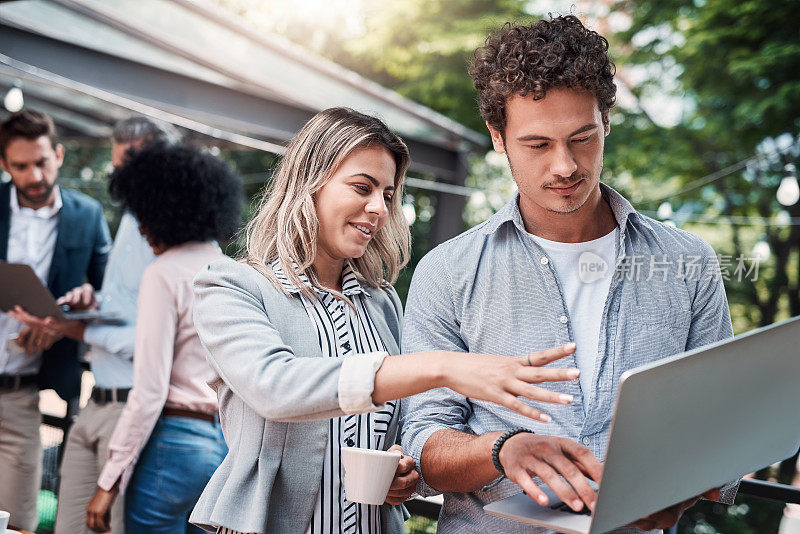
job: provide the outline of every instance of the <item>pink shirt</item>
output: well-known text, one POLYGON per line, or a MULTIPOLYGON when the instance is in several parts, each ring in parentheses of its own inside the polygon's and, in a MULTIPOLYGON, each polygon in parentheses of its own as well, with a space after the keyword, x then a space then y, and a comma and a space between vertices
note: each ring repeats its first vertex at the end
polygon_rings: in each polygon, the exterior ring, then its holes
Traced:
POLYGON ((131 475, 137 459, 165 406, 215 414, 218 409, 216 394, 206 383, 215 376, 206 359, 206 352, 199 339, 193 323, 193 303, 192 280, 197 272, 211 262, 224 256, 216 244, 195 242, 173 247, 162 254, 144 271, 139 292, 136 338, 134 354, 134 385, 109 443, 109 457, 98 480, 98 486, 109 491, 121 477, 120 490, 124 490, 131 475))

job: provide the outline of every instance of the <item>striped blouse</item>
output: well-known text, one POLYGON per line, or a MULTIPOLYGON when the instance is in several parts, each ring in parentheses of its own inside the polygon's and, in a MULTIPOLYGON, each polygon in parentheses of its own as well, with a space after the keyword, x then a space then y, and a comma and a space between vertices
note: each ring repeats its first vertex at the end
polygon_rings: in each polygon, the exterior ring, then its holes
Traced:
MULTIPOLYGON (((340 452, 343 447, 356 447, 386 450, 385 436, 393 417, 399 414, 397 401, 389 401, 377 412, 348 415, 329 420, 329 435, 320 482, 320 490, 311 520, 306 534, 381 534, 379 506, 353 503, 346 500, 343 483, 343 471, 340 452)), ((312 322, 324 357, 339 357, 384 351, 385 347, 364 305, 364 299, 371 298, 362 288, 348 264, 342 274, 342 293, 351 300, 356 310, 326 291, 315 288, 318 298, 314 301, 303 295, 285 276, 279 262, 275 261, 271 266, 274 273, 286 290, 301 299, 312 322)), ((220 526, 217 534, 242 534, 220 526)), ((308 285, 308 279, 302 274, 300 279, 308 285)))

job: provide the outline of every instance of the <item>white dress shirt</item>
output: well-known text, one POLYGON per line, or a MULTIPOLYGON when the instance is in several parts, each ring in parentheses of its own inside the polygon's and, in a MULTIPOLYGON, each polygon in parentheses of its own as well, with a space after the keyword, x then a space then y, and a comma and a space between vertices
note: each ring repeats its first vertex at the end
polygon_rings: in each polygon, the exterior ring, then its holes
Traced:
MULTIPOLYGON (((58 186, 55 187, 55 199, 52 206, 45 206, 36 210, 19 205, 16 188, 12 185, 10 192, 10 218, 7 259, 8 263, 20 263, 30 265, 42 283, 46 285, 50 270, 57 237, 62 201, 58 186)), ((24 328, 22 324, 10 318, 7 314, 0 312, 0 374, 27 375, 38 373, 41 362, 41 354, 30 355, 18 350, 9 350, 8 339, 24 328)))

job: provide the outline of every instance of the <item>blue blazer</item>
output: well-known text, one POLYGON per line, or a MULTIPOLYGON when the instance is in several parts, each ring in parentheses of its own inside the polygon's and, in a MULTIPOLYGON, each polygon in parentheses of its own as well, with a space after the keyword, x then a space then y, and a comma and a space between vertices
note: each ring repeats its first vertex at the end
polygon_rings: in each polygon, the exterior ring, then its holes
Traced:
MULTIPOLYGON (((101 286, 111 242, 109 230, 104 218, 101 205, 96 200, 76 191, 60 188, 62 203, 57 237, 47 284, 50 291, 56 298, 88 280, 97 290, 101 286)), ((80 395, 81 368, 79 362, 78 342, 64 337, 43 354, 39 377, 40 389, 54 389, 62 399, 69 400, 80 395)), ((11 183, 0 184, 0 260, 7 261, 10 220, 10 203, 11 183)))

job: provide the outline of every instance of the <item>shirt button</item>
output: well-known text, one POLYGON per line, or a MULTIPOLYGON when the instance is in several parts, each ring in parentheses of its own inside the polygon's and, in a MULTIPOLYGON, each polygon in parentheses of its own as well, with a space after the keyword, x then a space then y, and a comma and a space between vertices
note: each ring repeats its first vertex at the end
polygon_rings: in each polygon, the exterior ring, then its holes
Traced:
POLYGON ((581 439, 583 440, 581 440, 584 445, 587 446, 590 444, 590 438, 587 436, 586 436, 581 439))
POLYGON ((549 261, 547 257, 542 257, 540 260, 540 261, 542 265, 546 265, 550 262, 549 261))
POLYGON ((348 438, 346 441, 346 445, 350 447, 354 446, 354 441, 352 438, 348 438))
POLYGON ((562 324, 566 324, 568 322, 568 318, 564 315, 562 315, 559 319, 562 324))

